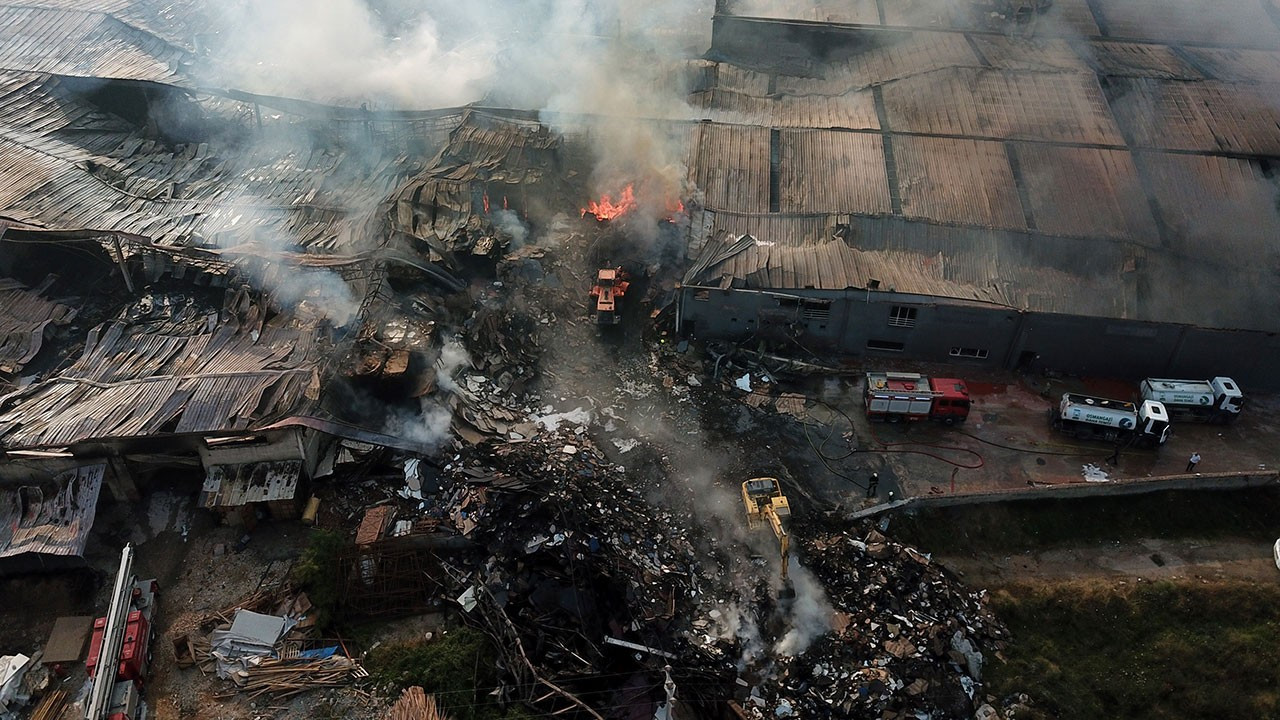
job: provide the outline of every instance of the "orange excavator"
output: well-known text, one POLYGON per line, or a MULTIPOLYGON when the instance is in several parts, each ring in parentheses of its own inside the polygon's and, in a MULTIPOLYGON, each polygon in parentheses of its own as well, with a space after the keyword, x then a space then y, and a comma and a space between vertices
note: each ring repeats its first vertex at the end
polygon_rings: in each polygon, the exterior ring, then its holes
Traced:
POLYGON ((629 286, 628 275, 620 266, 616 268, 603 268, 598 271, 596 281, 590 292, 592 312, 597 325, 615 325, 621 322, 621 316, 619 302, 625 295, 629 286))

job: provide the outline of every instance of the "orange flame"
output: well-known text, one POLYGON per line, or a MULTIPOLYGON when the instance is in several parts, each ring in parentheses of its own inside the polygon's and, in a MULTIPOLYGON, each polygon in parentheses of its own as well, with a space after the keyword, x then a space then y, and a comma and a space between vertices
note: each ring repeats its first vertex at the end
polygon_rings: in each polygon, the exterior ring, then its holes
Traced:
POLYGON ((633 186, 629 183, 621 192, 616 204, 610 195, 604 194, 599 201, 591 201, 580 211, 583 217, 589 213, 593 215, 599 220, 609 220, 622 216, 636 207, 633 186))

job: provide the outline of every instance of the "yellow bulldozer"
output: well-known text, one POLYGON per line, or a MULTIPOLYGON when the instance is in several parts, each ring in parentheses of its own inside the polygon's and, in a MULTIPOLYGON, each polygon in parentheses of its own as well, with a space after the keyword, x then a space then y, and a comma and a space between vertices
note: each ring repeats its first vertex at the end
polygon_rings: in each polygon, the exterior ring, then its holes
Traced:
POLYGON ((776 478, 764 477, 748 480, 742 484, 742 496, 749 529, 753 530, 765 525, 770 527, 778 541, 781 564, 781 578, 784 586, 778 597, 786 599, 795 597, 795 592, 788 576, 789 554, 789 536, 783 520, 791 515, 788 499, 782 492, 779 482, 776 478))

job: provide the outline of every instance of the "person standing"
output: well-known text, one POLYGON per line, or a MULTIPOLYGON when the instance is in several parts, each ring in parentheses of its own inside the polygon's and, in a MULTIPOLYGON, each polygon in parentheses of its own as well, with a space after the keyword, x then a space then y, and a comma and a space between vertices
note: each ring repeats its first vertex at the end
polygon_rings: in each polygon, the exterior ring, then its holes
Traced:
POLYGON ((1193 452, 1188 461, 1185 472, 1189 473, 1192 472, 1200 461, 1202 456, 1197 452, 1193 452))
POLYGON ((878 486, 879 482, 878 473, 872 473, 867 489, 866 498, 875 498, 878 493, 878 486))

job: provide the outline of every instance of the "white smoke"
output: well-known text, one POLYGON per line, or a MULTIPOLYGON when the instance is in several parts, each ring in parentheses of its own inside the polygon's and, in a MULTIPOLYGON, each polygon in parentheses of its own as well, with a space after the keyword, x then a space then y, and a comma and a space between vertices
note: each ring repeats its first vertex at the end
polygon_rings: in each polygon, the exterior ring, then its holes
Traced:
POLYGON ((455 338, 446 338, 433 365, 436 371, 436 392, 419 399, 418 412, 398 411, 388 417, 382 432, 416 443, 428 451, 433 451, 441 447, 450 439, 453 414, 449 402, 449 395, 463 392, 454 376, 464 368, 471 367, 471 361, 463 345, 455 338))
POLYGON ((510 237, 510 249, 514 250, 524 245, 529 235, 529 229, 515 212, 507 209, 501 209, 492 213, 491 219, 496 229, 510 237))
POLYGON ((788 610, 788 632, 773 648, 778 655, 791 656, 803 653, 814 639, 830 631, 833 609, 820 582, 813 573, 792 558, 789 565, 789 574, 796 596, 788 610))
POLYGON ((764 656, 766 647, 758 625, 752 615, 733 603, 725 603, 717 606, 714 611, 712 628, 717 638, 728 641, 737 641, 742 651, 737 668, 742 671, 764 656))

